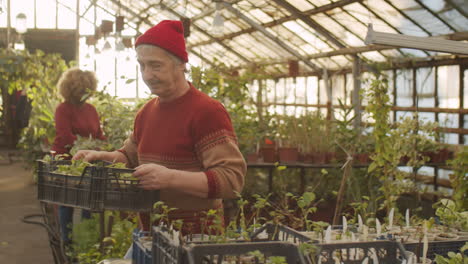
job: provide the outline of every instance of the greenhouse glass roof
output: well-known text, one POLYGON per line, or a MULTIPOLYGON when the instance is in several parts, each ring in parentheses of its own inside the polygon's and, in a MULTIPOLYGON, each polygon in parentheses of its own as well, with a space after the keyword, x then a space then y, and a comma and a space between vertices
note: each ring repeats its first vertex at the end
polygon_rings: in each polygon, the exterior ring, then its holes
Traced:
MULTIPOLYGON (((232 67, 243 67, 251 65, 267 65, 269 70, 287 74, 289 61, 298 61, 300 72, 310 74, 319 73, 322 68, 334 71, 351 67, 355 54, 365 60, 384 61, 389 59, 416 58, 424 59, 452 55, 435 52, 375 45, 365 45, 364 41, 369 23, 376 31, 424 37, 439 36, 453 40, 464 41, 468 40, 468 2, 464 0, 267 0, 232 0, 228 1, 212 0, 162 0, 158 1, 142 0, 97 0, 97 5, 111 15, 123 15, 129 28, 141 33, 162 20, 186 18, 190 19, 190 34, 187 38, 187 47, 190 54, 206 64, 212 64, 217 61, 232 67), (212 26, 214 16, 219 13, 224 20, 221 34, 213 31, 212 26)), ((81 10, 89 9, 94 2, 90 0, 80 0, 81 10)))

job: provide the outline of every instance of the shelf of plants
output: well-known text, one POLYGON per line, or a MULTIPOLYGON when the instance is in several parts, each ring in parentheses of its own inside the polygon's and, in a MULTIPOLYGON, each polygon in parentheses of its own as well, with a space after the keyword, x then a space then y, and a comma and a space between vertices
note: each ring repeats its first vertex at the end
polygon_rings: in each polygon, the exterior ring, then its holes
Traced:
POLYGON ((159 201, 159 191, 152 191, 144 190, 138 187, 138 180, 132 177, 133 170, 117 167, 113 164, 99 162, 94 164, 82 163, 78 161, 60 160, 40 160, 38 163, 38 200, 56 204, 64 205, 86 209, 93 211, 112 210, 150 211, 154 203, 159 201))

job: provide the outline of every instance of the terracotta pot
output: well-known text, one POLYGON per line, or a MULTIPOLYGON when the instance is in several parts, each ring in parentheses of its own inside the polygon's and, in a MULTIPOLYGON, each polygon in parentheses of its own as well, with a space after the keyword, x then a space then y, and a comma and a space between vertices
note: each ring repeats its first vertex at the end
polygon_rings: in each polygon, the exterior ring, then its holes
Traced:
POLYGON ((299 157, 299 161, 304 162, 302 163, 312 164, 313 162, 313 157, 312 153, 300 153, 299 157))
POLYGON ((356 153, 353 155, 353 159, 355 159, 356 163, 361 164, 369 164, 371 161, 369 153, 356 153))
POLYGON ((409 162, 410 158, 408 156, 404 156, 400 158, 400 164, 405 165, 409 162))
POLYGON ((337 153, 335 152, 326 152, 325 155, 326 159, 326 163, 333 163, 337 161, 337 153))
POLYGON ((299 153, 297 148, 291 147, 282 147, 278 148, 278 157, 280 162, 285 163, 296 163, 299 159, 299 153))
POLYGON ((449 159, 450 159, 451 153, 451 151, 450 150, 446 148, 442 148, 437 152, 424 152, 423 155, 425 155, 429 157, 429 162, 434 163, 442 163, 449 159))
POLYGON ((317 153, 312 153, 313 155, 313 160, 315 164, 326 164, 327 162, 327 154, 325 152, 321 153, 319 152, 315 152, 317 153))
POLYGON ((274 147, 261 147, 260 150, 261 155, 263 158, 263 162, 269 163, 273 163, 278 161, 276 150, 274 147))
POLYGON ((317 206, 317 210, 316 212, 312 214, 310 219, 314 221, 322 221, 330 223, 333 221, 334 213, 336 205, 336 201, 334 200, 327 200, 326 202, 322 203, 317 206))
POLYGON ((260 155, 257 153, 250 153, 246 155, 246 159, 248 163, 258 163, 260 159, 260 155))

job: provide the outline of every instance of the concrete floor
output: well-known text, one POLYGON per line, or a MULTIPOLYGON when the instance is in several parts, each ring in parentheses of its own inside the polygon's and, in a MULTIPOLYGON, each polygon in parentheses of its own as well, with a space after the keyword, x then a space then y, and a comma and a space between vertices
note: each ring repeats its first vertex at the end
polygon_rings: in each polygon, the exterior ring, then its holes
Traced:
MULTIPOLYGON (((36 198, 37 191, 37 187, 33 182, 31 170, 26 170, 22 161, 11 161, 0 153, 0 263, 5 264, 53 264, 54 262, 48 239, 47 233, 43 227, 36 225, 23 223, 21 220, 23 216, 31 214, 41 214, 40 205, 36 198)), ((39 218, 33 220, 41 220, 39 218)))

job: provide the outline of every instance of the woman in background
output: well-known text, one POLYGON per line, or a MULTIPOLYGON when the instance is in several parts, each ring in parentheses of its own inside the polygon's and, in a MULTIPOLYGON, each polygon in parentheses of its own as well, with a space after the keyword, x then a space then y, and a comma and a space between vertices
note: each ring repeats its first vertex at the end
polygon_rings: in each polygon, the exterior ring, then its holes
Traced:
MULTIPOLYGON (((56 135, 51 149, 55 155, 62 154, 68 154, 74 143, 78 135, 82 137, 91 137, 95 139, 105 140, 101 127, 98 114, 94 106, 85 101, 96 91, 97 85, 97 80, 95 74, 90 71, 84 71, 77 68, 71 68, 63 73, 57 85, 58 90, 64 101, 57 106, 55 113, 55 123, 56 135)), ((73 216, 73 207, 59 206, 59 220, 62 240, 66 246, 71 243, 70 235, 73 216)), ((82 214, 82 218, 90 218, 90 212, 83 209, 82 214)))

